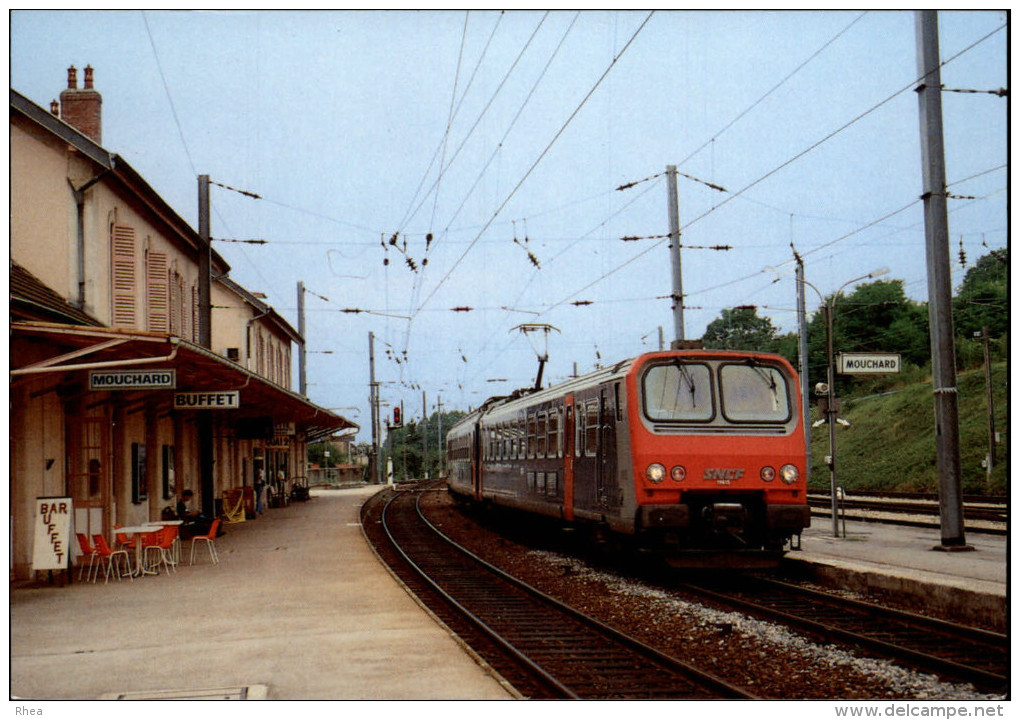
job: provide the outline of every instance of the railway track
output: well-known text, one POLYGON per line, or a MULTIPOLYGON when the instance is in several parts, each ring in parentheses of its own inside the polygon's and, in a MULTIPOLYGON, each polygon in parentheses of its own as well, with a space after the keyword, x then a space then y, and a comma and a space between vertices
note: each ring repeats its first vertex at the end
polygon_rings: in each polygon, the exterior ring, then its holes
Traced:
POLYGON ((524 697, 587 699, 673 699, 754 698, 750 693, 643 644, 565 606, 498 570, 450 540, 424 517, 418 503, 422 490, 379 494, 363 507, 362 522, 365 533, 384 561, 424 605, 429 608, 524 697))
POLYGON ((854 600, 769 579, 740 578, 739 585, 727 583, 711 586, 682 583, 679 587, 734 609, 794 627, 823 641, 851 645, 873 655, 893 659, 900 663, 956 681, 971 682, 980 692, 1008 693, 1009 643, 1005 635, 854 600))
MULTIPOLYGON (((926 496, 907 497, 899 496, 876 496, 846 497, 840 500, 840 507, 849 519, 869 519, 860 513, 884 513, 881 522, 925 526, 938 526, 939 507, 937 499, 926 496)), ((994 534, 1005 534, 1008 517, 1008 506, 1003 502, 996 502, 993 497, 984 502, 969 500, 964 503, 963 513, 967 531, 994 534)), ((809 495, 808 500, 810 507, 819 509, 827 516, 831 511, 831 498, 827 495, 809 495)))

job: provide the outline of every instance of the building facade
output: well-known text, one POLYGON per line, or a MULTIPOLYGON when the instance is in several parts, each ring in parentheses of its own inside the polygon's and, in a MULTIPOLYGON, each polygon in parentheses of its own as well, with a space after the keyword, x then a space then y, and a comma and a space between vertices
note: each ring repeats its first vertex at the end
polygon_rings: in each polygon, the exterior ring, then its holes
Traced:
POLYGON ((287 484, 304 479, 306 441, 357 426, 290 390, 291 346, 304 340, 284 319, 257 297, 230 280, 228 264, 122 158, 104 149, 100 144, 102 99, 93 86, 93 69, 85 68, 85 88, 77 88, 77 72, 71 67, 61 100, 46 111, 11 89, 10 138, 10 518, 12 579, 33 575, 33 537, 37 498, 66 497, 74 504, 74 531, 111 535, 113 528, 155 520, 186 489, 193 489, 201 510, 211 515, 233 511, 260 474, 286 496, 287 484), (209 259, 210 306, 202 308, 202 259, 209 259), (208 347, 199 343, 203 321, 210 330, 208 347))

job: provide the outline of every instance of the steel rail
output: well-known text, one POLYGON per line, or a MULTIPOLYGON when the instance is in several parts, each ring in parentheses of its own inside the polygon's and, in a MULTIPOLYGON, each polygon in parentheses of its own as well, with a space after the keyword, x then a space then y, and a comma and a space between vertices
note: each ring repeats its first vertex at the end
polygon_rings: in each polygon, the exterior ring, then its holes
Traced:
POLYGON ((391 506, 401 495, 395 494, 386 502, 381 515, 384 530, 394 549, 417 574, 425 582, 451 606, 479 630, 524 666, 533 677, 559 697, 569 699, 579 699, 581 698, 512 645, 480 618, 457 600, 437 583, 407 552, 398 540, 394 536, 386 516, 391 506))
MULTIPOLYGON (((419 501, 420 493, 415 493, 414 511, 418 525, 429 533, 424 537, 419 529, 397 532, 391 526, 387 531, 387 541, 400 547, 401 560, 414 568, 414 573, 448 605, 514 658, 525 658, 529 672, 553 679, 543 686, 556 689, 555 697, 597 698, 602 697, 641 697, 754 698, 746 691, 658 651, 566 606, 491 566, 450 539, 425 517, 419 501), (442 556, 434 561, 434 571, 415 549, 406 547, 413 542, 441 543, 442 556), (436 574, 450 575, 439 579, 436 574)), ((391 513, 396 514, 396 498, 387 502, 384 512, 387 526, 393 525, 391 513)), ((422 552, 433 552, 433 548, 422 548, 422 552)))
POLYGON ((746 579, 736 591, 712 589, 701 585, 682 583, 681 587, 725 605, 737 608, 756 616, 774 619, 828 640, 836 640, 870 650, 882 656, 905 661, 915 668, 937 673, 952 679, 971 683, 982 691, 1003 692, 1009 681, 1003 673, 1008 662, 1008 640, 1005 635, 796 586, 776 580, 756 578, 746 579), (871 632, 849 629, 853 618, 860 618, 859 624, 872 626, 871 632), (921 645, 941 645, 943 654, 937 655, 917 648, 921 645), (962 660, 946 657, 953 654, 966 657, 962 660), (787 597, 776 600, 775 593, 787 597), (773 597, 764 597, 764 593, 773 593, 773 597), (885 622, 879 630, 874 627, 885 622), (923 636, 926 642, 916 641, 923 636))

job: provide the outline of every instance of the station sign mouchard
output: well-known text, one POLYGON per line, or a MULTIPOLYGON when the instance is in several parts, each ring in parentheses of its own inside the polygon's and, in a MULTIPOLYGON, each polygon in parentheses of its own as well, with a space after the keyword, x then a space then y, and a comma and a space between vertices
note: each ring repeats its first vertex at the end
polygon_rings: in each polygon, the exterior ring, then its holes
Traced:
POLYGON ((897 353, 840 353, 837 357, 837 372, 841 374, 894 374, 900 372, 901 364, 901 356, 897 353))

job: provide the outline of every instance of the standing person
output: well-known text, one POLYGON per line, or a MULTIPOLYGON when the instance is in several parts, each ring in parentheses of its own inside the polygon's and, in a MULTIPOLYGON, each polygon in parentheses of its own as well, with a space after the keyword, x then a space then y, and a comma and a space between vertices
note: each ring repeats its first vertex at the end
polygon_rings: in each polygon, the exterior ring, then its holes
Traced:
POLYGON ((260 468, 256 470, 254 486, 254 492, 256 500, 256 516, 263 514, 264 510, 264 503, 265 483, 263 470, 260 468))
POLYGON ((286 503, 287 496, 286 479, 286 475, 284 469, 280 468, 277 473, 277 492, 281 501, 281 505, 286 503))

